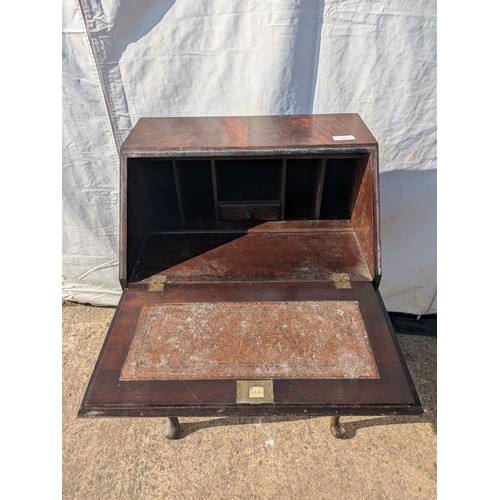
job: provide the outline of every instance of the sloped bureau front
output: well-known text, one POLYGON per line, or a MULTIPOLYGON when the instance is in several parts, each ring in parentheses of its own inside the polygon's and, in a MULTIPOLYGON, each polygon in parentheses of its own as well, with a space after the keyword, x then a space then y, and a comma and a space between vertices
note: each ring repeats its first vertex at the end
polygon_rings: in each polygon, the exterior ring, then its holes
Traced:
POLYGON ((178 415, 332 415, 334 435, 339 433, 337 415, 421 414, 422 408, 377 288, 381 277, 378 165, 378 144, 357 114, 333 115, 187 118, 144 118, 138 122, 121 148, 120 242, 119 277, 124 291, 83 399, 79 416, 169 416, 168 438, 179 434, 178 415))

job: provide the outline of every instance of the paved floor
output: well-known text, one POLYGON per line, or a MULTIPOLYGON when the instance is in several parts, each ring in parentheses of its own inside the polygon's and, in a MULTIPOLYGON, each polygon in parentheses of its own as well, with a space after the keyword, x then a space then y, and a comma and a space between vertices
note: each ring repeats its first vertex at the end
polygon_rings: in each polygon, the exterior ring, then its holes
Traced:
POLYGON ((397 335, 425 410, 424 416, 415 417, 345 417, 343 421, 349 439, 335 440, 328 431, 328 417, 299 419, 283 418, 182 418, 183 438, 170 442, 163 437, 164 419, 137 418, 77 419, 76 414, 115 309, 68 304, 63 307, 63 499, 125 500, 154 499, 421 499, 429 500, 436 497, 436 338, 418 335, 397 335))

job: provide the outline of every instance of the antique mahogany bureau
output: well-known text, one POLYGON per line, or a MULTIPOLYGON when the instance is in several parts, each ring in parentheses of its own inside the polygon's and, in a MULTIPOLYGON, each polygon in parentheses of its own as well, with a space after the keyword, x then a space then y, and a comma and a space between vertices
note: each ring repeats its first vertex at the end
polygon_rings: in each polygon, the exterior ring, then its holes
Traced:
POLYGON ((422 414, 422 409, 378 290, 381 273, 378 167, 378 143, 357 114, 325 115, 183 118, 142 118, 137 123, 121 147, 121 185, 119 278, 124 291, 82 402, 79 416, 168 416, 165 434, 170 438, 179 436, 178 416, 269 415, 330 415, 333 435, 341 436, 340 415, 367 415, 422 414))

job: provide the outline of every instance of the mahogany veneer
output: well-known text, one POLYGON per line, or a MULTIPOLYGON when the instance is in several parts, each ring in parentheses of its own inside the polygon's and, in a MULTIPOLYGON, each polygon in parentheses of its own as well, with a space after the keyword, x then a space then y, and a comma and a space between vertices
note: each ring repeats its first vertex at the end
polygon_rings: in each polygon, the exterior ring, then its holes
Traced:
MULTIPOLYGON (((377 142, 357 114, 330 115, 187 118, 141 118, 121 148, 120 280, 124 291, 82 403, 79 416, 279 415, 418 414, 423 411, 378 290, 381 273, 377 142)), ((179 432, 178 423, 174 418, 168 431, 169 438, 179 432)), ((332 433, 341 434, 337 419, 332 424, 332 433)))

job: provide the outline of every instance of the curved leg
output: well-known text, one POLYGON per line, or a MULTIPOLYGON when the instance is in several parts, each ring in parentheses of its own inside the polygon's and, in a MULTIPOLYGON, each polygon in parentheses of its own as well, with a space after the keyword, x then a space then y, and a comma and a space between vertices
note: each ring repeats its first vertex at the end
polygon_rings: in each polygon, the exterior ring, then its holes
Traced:
POLYGON ((167 439, 176 439, 179 437, 180 433, 180 425, 177 417, 168 417, 168 421, 165 426, 164 431, 164 435, 165 435, 167 439))
POLYGON ((345 430, 341 425, 339 419, 341 418, 338 416, 333 416, 331 417, 330 426, 330 430, 333 436, 337 438, 342 438, 345 434, 345 430))

